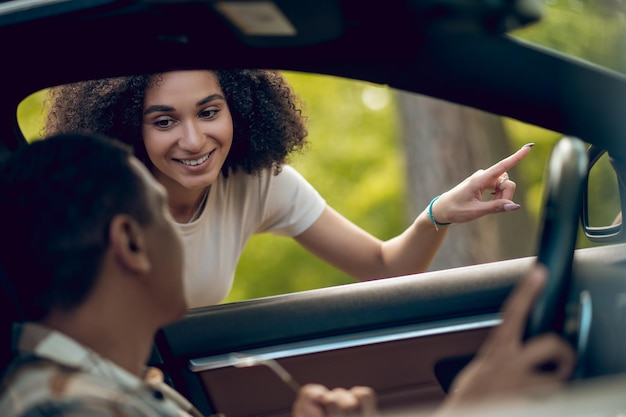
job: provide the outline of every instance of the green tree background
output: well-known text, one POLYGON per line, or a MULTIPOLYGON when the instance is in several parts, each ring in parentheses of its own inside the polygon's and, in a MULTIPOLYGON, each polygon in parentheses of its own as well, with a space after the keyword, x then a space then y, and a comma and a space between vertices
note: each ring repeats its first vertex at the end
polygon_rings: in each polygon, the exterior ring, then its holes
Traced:
MULTIPOLYGON (((381 239, 387 239, 401 232, 412 219, 407 219, 403 153, 400 141, 396 102, 393 90, 388 87, 324 76, 286 72, 285 75, 301 98, 308 119, 310 146, 303 154, 294 155, 291 162, 320 192, 330 205, 358 225, 381 239)), ((621 72, 626 72, 626 54, 623 53, 625 28, 624 10, 620 2, 609 0, 554 0, 546 2, 546 11, 543 22, 514 32, 512 36, 571 54, 621 72)), ((253 237, 246 247, 236 272, 235 284, 226 302, 331 286, 354 282, 352 278, 312 256, 291 239, 266 234, 253 237)), ((551 147, 561 135, 509 119, 504 119, 512 150, 532 141, 539 144, 518 168, 525 180, 526 188, 517 190, 526 194, 527 208, 537 221, 540 216, 544 169, 551 147)), ((38 92, 17 109, 20 125, 27 138, 34 140, 40 136, 43 94, 38 92)), ((426 176, 414 180, 426 181, 426 176)), ((579 246, 586 246, 584 238, 579 246)))

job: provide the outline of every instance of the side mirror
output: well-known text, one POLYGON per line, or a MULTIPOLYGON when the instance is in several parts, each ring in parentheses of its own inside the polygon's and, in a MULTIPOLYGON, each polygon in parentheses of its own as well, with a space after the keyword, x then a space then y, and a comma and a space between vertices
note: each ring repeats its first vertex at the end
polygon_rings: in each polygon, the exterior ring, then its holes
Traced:
POLYGON ((583 187, 583 206, 581 212, 581 222, 585 234, 590 241, 598 243, 605 243, 618 242, 626 240, 626 233, 623 226, 622 213, 626 205, 626 164, 610 156, 605 150, 593 146, 588 149, 589 162, 587 178, 583 187))

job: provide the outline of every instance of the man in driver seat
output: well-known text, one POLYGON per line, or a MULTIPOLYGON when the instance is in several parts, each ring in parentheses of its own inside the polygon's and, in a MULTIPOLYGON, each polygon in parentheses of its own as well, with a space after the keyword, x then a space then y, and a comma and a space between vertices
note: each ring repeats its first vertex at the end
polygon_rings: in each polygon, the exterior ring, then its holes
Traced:
MULTIPOLYGON (((88 135, 61 135, 36 142, 15 152, 0 167, 0 211, 2 219, 0 262, 6 273, 6 283, 15 292, 23 323, 13 342, 17 356, 5 372, 0 399, 0 416, 5 417, 65 417, 94 416, 109 417, 200 416, 199 411, 163 381, 159 371, 145 366, 151 351, 154 333, 161 327, 181 318, 187 311, 183 285, 182 246, 169 213, 166 192, 124 145, 106 138, 88 135)), ((526 343, 521 342, 525 320, 533 300, 541 288, 545 272, 536 267, 522 282, 506 304, 503 325, 493 331, 474 361, 463 371, 453 386, 454 392, 438 412, 442 415, 462 410, 471 402, 517 394, 525 387, 542 388, 559 386, 572 372, 575 357, 566 342, 553 335, 540 336, 526 343), (555 369, 547 374, 538 370, 538 365, 548 361, 556 363, 555 369)), ((374 392, 366 387, 328 389, 320 385, 308 384, 301 389, 293 407, 293 416, 375 415, 376 411, 374 392)))

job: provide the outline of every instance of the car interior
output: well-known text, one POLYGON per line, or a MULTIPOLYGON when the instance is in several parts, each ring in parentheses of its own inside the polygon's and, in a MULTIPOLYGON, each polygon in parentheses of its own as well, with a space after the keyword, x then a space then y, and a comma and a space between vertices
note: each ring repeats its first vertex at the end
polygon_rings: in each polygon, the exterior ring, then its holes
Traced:
POLYGON ((563 137, 554 148, 545 171, 541 229, 534 256, 422 273, 414 276, 350 284, 192 309, 182 320, 159 331, 149 364, 161 368, 170 384, 194 403, 204 415, 222 414, 231 417, 290 415, 295 387, 311 382, 334 386, 369 385, 376 390, 382 414, 435 407, 444 399, 455 376, 474 357, 489 331, 500 323, 499 308, 521 275, 539 260, 552 274, 528 321, 527 336, 553 330, 565 336, 578 352, 577 380, 592 380, 626 373, 626 356, 622 347, 626 339, 626 249, 621 218, 625 204, 626 119, 622 114, 626 97, 625 75, 510 36, 512 30, 542 22, 542 1, 395 0, 385 3, 349 0, 193 1, 158 0, 0 1, 0 34, 5 61, 0 74, 5 83, 0 101, 0 150, 8 153, 28 143, 17 121, 17 107, 25 97, 47 87, 82 80, 128 74, 197 68, 268 68, 336 76, 370 82, 455 103, 559 132, 563 137), (588 190, 599 187, 620 198, 610 207, 592 199, 588 190), (595 247, 575 249, 579 227, 595 247), (613 222, 603 221, 607 213, 620 219, 613 222))

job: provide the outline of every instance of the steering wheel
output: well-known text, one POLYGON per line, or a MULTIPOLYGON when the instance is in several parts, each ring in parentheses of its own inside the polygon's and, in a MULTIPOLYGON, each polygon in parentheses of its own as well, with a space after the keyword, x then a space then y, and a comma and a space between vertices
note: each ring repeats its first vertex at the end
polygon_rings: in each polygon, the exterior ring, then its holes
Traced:
POLYGON ((552 331, 562 335, 574 252, 581 208, 582 190, 587 171, 588 160, 586 147, 581 140, 573 137, 563 137, 557 143, 552 152, 547 169, 547 185, 544 194, 543 221, 538 249, 537 262, 544 265, 548 272, 548 278, 530 313, 525 332, 525 338, 552 331))

